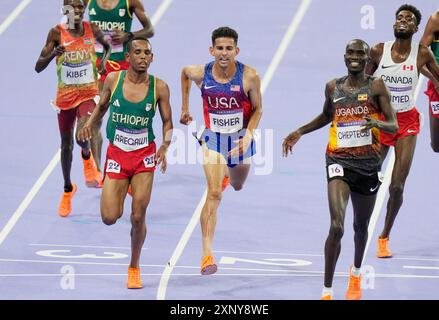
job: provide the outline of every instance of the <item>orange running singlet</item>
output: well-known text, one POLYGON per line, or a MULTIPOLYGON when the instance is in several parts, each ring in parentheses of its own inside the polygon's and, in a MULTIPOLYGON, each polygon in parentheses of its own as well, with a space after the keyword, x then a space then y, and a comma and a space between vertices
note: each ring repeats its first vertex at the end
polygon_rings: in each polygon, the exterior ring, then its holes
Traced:
POLYGON ((83 36, 79 37, 73 37, 68 30, 66 24, 61 24, 57 26, 61 34, 60 39, 61 43, 65 48, 65 53, 57 57, 56 61, 57 65, 58 85, 56 101, 56 106, 63 110, 73 109, 83 102, 90 100, 99 94, 98 88, 96 64, 96 55, 94 45, 95 41, 91 27, 88 22, 83 22, 84 32, 83 36))

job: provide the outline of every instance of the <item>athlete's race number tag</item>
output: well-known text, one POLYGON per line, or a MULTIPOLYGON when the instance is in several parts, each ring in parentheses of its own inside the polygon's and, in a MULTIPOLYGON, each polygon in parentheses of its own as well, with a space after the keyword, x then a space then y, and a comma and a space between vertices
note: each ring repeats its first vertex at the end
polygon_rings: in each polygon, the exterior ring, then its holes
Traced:
POLYGON ((93 83, 95 80, 92 63, 90 61, 83 63, 77 64, 63 63, 61 67, 61 78, 63 83, 67 85, 75 85, 93 83))
POLYGON ((333 164, 328 166, 328 172, 329 178, 332 178, 338 176, 344 176, 344 171, 342 166, 338 164, 333 164))
POLYGON ((431 102, 431 107, 432 113, 436 115, 437 114, 439 114, 439 102, 431 102))
POLYGON ((146 168, 151 168, 155 167, 155 153, 151 155, 146 157, 144 160, 144 164, 146 168))
POLYGON ((121 169, 120 164, 115 161, 110 159, 109 161, 108 159, 107 165, 106 172, 119 173, 121 169))

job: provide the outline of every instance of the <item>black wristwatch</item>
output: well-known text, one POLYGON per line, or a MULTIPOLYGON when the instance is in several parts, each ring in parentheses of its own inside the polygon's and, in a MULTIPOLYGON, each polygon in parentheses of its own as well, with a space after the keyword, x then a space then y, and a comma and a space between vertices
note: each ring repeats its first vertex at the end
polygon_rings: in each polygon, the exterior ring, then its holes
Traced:
POLYGON ((132 32, 128 32, 128 41, 129 41, 135 37, 135 36, 132 32))

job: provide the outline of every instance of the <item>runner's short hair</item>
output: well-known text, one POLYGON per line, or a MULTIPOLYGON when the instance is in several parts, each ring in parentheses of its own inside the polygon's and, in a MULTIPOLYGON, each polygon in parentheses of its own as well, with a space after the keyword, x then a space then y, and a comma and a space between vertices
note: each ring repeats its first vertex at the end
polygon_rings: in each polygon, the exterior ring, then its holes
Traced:
POLYGON ((236 46, 238 42, 238 33, 233 29, 229 27, 225 26, 226 27, 220 27, 216 29, 212 32, 212 44, 214 45, 216 39, 222 37, 235 39, 234 40, 236 46))

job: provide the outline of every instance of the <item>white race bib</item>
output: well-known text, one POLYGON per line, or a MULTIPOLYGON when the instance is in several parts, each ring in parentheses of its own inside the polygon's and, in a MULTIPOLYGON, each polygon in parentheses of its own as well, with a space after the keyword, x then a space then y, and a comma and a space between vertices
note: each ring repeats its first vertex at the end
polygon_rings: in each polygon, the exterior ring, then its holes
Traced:
POLYGON ((145 168, 151 168, 155 167, 155 153, 151 155, 146 157, 143 161, 144 161, 145 168))
POLYGON ((120 164, 113 160, 109 159, 107 162, 106 172, 119 173, 121 169, 120 164))
POLYGON ((432 102, 430 103, 431 107, 432 113, 436 115, 437 114, 439 114, 439 102, 432 102))
POLYGON ((366 130, 362 130, 363 124, 359 124, 359 122, 354 122, 350 123, 343 123, 343 126, 337 126, 337 146, 342 148, 346 148, 363 146, 372 144, 372 134, 370 129, 366 130))
POLYGON ((329 178, 332 178, 338 176, 344 176, 344 171, 342 166, 338 164, 333 164, 328 166, 328 174, 329 178))
POLYGON ((148 136, 148 129, 136 131, 127 129, 121 130, 123 129, 116 128, 113 144, 119 148, 125 151, 132 151, 140 149, 145 147, 149 145, 148 136))
POLYGON ((226 133, 231 133, 239 131, 243 128, 243 114, 242 109, 241 111, 234 113, 225 114, 221 114, 209 113, 210 123, 210 128, 213 132, 226 133))
POLYGON ((63 83, 67 85, 71 85, 86 84, 95 82, 95 80, 92 63, 90 62, 83 64, 79 64, 78 66, 71 64, 61 64, 61 79, 63 83))

